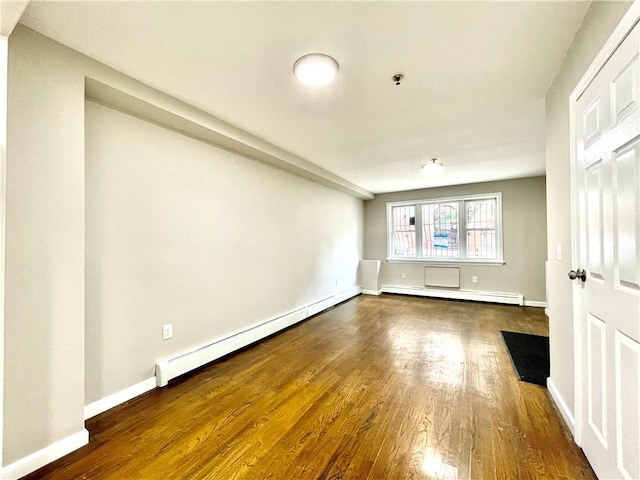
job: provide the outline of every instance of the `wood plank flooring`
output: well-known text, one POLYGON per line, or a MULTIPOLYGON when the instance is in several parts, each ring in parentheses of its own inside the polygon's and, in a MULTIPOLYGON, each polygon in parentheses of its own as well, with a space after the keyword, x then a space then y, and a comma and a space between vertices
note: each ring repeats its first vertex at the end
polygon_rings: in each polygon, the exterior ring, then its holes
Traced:
POLYGON ((544 387, 517 381, 499 330, 547 335, 547 321, 542 309, 388 295, 357 297, 250 348, 87 421, 91 444, 24 478, 31 479, 360 479, 595 479, 589 465, 563 427, 544 387))

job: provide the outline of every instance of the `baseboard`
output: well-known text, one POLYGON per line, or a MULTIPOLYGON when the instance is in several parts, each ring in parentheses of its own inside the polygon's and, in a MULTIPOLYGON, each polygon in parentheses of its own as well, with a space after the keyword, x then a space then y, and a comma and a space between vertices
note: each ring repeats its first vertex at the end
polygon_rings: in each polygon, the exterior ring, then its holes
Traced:
POLYGON ((546 310, 547 304, 548 303, 541 301, 530 301, 524 300, 524 306, 530 307, 545 308, 546 310))
POLYGON ((156 362, 156 374, 157 386, 166 386, 170 380, 258 341, 288 327, 362 293, 362 289, 358 286, 304 306, 244 330, 232 334, 224 338, 215 340, 190 351, 156 362))
POLYGON ((154 376, 117 392, 97 401, 85 406, 84 411, 84 418, 86 420, 106 411, 116 406, 124 403, 140 395, 156 388, 156 378, 154 376))
POLYGON ((550 395, 554 403, 560 412, 562 417, 570 431, 575 438, 575 419, 568 406, 561 395, 559 391, 555 385, 551 377, 547 377, 547 388, 550 395))
POLYGON ((523 306, 524 302, 523 296, 519 294, 483 292, 459 290, 433 289, 429 288, 391 285, 382 285, 382 292, 387 293, 422 296, 451 299, 466 300, 517 305, 523 306))
POLYGON ((363 288, 362 293, 362 294, 367 295, 380 295, 382 294, 382 290, 364 290, 363 288))
POLYGON ((306 318, 310 317, 347 300, 362 293, 362 289, 358 286, 323 299, 312 303, 306 306, 307 314, 306 318))
POLYGON ((2 469, 2 479, 11 480, 16 480, 80 448, 89 443, 89 432, 85 429, 80 431, 54 443, 23 458, 3 468, 2 469))

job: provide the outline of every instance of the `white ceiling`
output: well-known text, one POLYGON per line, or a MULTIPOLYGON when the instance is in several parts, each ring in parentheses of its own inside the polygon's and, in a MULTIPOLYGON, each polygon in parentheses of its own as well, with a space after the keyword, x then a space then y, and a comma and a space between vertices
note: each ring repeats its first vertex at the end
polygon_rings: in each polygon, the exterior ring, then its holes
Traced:
POLYGON ((590 3, 586 2, 484 2, 165 2, 31 1, 20 23, 297 155, 375 193, 539 175, 544 174, 544 96, 590 3), (316 91, 297 84, 291 68, 297 58, 309 52, 322 52, 335 57, 341 68, 335 84, 316 91), (430 178, 419 173, 419 167, 435 156, 447 167, 441 176, 430 178), (398 72, 406 76, 400 87, 394 85, 391 77, 398 72))

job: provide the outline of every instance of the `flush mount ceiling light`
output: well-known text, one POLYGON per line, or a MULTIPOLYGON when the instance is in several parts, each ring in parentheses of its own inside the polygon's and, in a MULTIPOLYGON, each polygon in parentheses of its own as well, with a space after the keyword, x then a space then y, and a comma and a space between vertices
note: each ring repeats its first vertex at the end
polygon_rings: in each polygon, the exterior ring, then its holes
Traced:
POLYGON ((294 74, 299 81, 305 85, 313 87, 319 87, 328 85, 334 80, 339 68, 337 61, 330 56, 320 53, 312 53, 300 57, 294 64, 293 68, 294 74))
POLYGON ((438 174, 442 172, 443 168, 443 166, 441 163, 437 163, 437 159, 433 158, 432 160, 431 158, 431 163, 426 164, 421 167, 421 172, 425 174, 432 175, 438 174))

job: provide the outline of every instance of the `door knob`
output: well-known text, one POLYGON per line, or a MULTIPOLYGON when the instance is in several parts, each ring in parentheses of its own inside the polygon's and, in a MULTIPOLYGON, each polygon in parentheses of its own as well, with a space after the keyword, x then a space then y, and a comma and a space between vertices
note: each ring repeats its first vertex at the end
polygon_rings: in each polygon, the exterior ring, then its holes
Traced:
POLYGON ((583 269, 578 269, 577 271, 571 270, 568 274, 569 279, 574 280, 578 278, 583 282, 585 282, 587 277, 587 272, 583 269))

